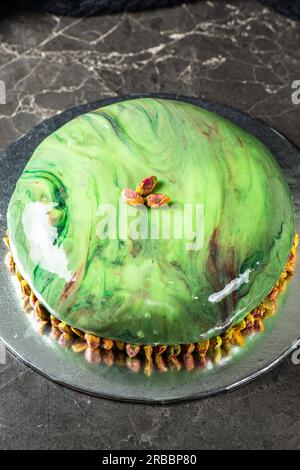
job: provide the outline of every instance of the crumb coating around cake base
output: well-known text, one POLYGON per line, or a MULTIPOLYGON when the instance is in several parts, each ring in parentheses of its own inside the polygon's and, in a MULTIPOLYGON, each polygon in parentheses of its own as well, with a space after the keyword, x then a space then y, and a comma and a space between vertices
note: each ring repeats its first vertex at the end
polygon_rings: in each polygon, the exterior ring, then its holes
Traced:
MULTIPOLYGON (((145 375, 150 376, 154 367, 161 372, 169 370, 179 370, 183 368, 190 371, 197 367, 205 368, 209 360, 217 363, 229 354, 233 346, 242 347, 246 336, 264 331, 264 320, 275 314, 278 304, 277 300, 280 293, 285 290, 287 281, 294 273, 296 262, 296 249, 299 242, 299 237, 296 233, 290 256, 279 279, 271 291, 261 304, 245 316, 244 320, 226 330, 223 334, 197 343, 168 345, 136 345, 99 337, 75 328, 51 315, 34 294, 27 282, 18 271, 10 251, 8 255, 8 265, 12 273, 16 275, 23 295, 24 311, 28 311, 28 307, 32 308, 40 325, 39 333, 43 334, 47 326, 51 325, 51 337, 63 347, 70 348, 76 353, 85 353, 85 357, 88 362, 95 364, 102 362, 108 366, 115 364, 128 367, 135 372, 140 371, 143 365, 145 375)), ((4 242, 9 250, 9 239, 6 235, 4 242)))

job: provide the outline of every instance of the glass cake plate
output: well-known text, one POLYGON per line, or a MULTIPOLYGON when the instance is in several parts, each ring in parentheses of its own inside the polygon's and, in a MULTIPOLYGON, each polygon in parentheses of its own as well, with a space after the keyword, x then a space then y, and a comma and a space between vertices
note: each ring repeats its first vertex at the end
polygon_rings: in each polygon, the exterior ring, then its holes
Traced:
MULTIPOLYGON (((246 337, 243 347, 234 347, 227 357, 217 362, 209 360, 207 366, 203 367, 196 362, 180 369, 161 372, 155 368, 150 375, 146 375, 142 366, 131 368, 114 360, 111 354, 103 354, 100 364, 91 364, 86 361, 84 354, 79 354, 61 346, 51 337, 50 328, 40 335, 32 314, 24 312, 18 291, 16 277, 12 276, 4 261, 7 251, 5 245, 0 243, 0 282, 1 286, 0 299, 0 337, 5 346, 22 361, 48 378, 58 383, 86 393, 119 400, 162 403, 203 397, 240 386, 267 372, 297 347, 300 334, 299 300, 300 262, 296 266, 294 276, 288 281, 286 291, 279 294, 279 305, 275 315, 264 320, 264 331, 246 337)), ((279 133, 265 124, 248 116, 240 111, 215 103, 195 98, 167 95, 132 95, 119 98, 109 98, 74 108, 43 122, 0 154, 0 235, 4 236, 6 228, 6 210, 15 185, 24 167, 37 145, 47 136, 72 118, 96 108, 125 99, 149 96, 175 99, 199 105, 230 119, 257 137, 268 146, 279 163, 293 193, 295 201, 297 231, 300 232, 300 153, 279 133)))

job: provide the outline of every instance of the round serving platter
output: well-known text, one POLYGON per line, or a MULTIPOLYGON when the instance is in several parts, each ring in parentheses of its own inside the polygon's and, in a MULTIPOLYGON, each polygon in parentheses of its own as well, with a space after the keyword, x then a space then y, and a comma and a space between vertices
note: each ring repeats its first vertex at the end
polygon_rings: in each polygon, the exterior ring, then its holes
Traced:
MULTIPOLYGON (((293 277, 288 281, 287 290, 279 295, 279 306, 275 315, 264 321, 264 331, 247 337, 242 348, 233 348, 228 357, 217 363, 209 362, 206 368, 197 366, 190 370, 168 370, 163 373, 154 368, 150 376, 145 375, 143 368, 138 371, 105 360, 96 365, 88 363, 83 354, 76 354, 72 349, 64 348, 51 338, 50 333, 39 334, 30 314, 24 314, 15 281, 4 261, 6 250, 4 244, 0 244, 0 338, 7 348, 22 361, 45 376, 56 382, 83 392, 104 397, 122 400, 146 402, 167 402, 199 398, 238 387, 267 372, 297 347, 297 341, 300 336, 299 293, 298 289, 300 278, 300 263, 298 263, 293 277)), ((300 231, 300 153, 279 133, 265 124, 241 112, 223 105, 195 98, 170 95, 132 95, 119 98, 109 98, 74 108, 43 122, 0 154, 0 232, 3 237, 6 229, 6 212, 9 200, 15 185, 24 167, 37 145, 47 136, 72 118, 96 108, 122 100, 148 96, 180 100, 204 107, 232 120, 265 143, 273 153, 282 169, 293 193, 295 201, 297 230, 300 231)))

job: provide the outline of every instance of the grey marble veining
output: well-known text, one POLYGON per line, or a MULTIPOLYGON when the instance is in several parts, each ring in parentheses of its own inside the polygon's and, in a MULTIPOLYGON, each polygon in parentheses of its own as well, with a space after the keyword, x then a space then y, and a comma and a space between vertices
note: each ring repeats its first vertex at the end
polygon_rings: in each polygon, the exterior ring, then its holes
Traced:
MULTIPOLYGON (((11 14, 0 19, 0 78, 7 84, 7 105, 0 105, 0 149, 4 148, 39 122, 67 108, 104 97, 130 93, 165 92, 196 96, 218 101, 240 109, 269 123, 299 147, 300 106, 291 103, 292 81, 300 79, 300 23, 282 16, 254 1, 202 1, 180 7, 135 14, 125 14, 79 19, 31 13, 11 14)), ((300 409, 299 404, 300 366, 294 366, 289 359, 266 376, 235 392, 204 400, 168 406, 147 406, 114 402, 86 396, 53 384, 8 355, 6 365, 0 365, 0 449, 63 448, 146 449, 247 448, 300 448, 300 409)))

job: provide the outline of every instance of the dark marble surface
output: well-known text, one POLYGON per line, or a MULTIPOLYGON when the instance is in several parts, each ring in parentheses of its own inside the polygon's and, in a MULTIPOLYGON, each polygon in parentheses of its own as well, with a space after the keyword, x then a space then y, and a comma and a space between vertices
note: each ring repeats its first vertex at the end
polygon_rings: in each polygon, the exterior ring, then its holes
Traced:
MULTIPOLYGON (((0 78, 7 84, 7 105, 0 105, 0 149, 4 148, 38 122, 71 106, 113 95, 148 92, 168 92, 199 96, 236 107, 266 121, 288 137, 295 144, 300 146, 299 126, 300 106, 291 102, 292 82, 300 79, 300 23, 282 16, 254 1, 201 1, 194 4, 150 12, 78 19, 30 13, 2 15, 0 21, 0 78)), ((238 391, 204 400, 166 406, 147 406, 114 402, 86 396, 53 384, 8 355, 6 364, 0 366, 0 449, 61 448, 181 449, 212 448, 300 448, 300 411, 299 402, 300 368, 287 359, 270 373, 238 391)))

